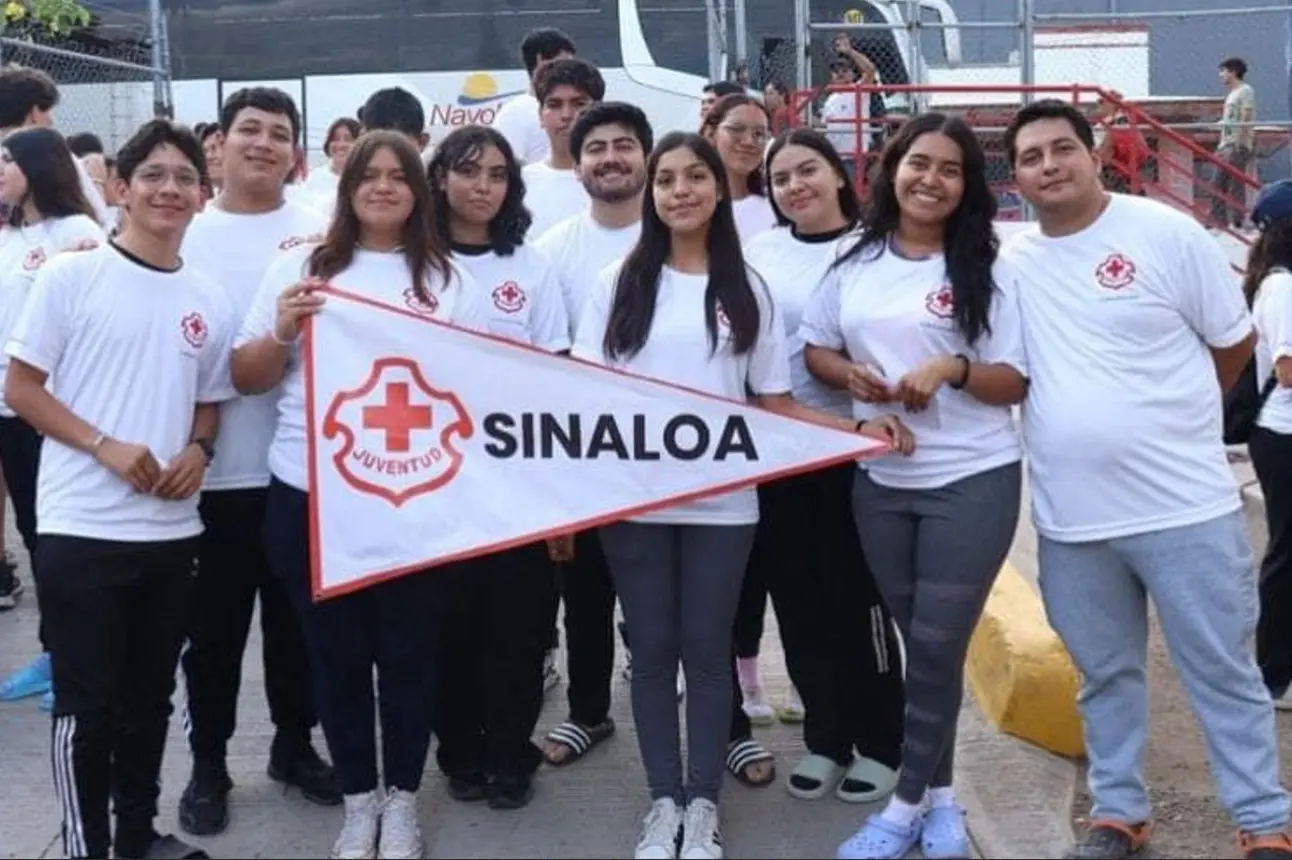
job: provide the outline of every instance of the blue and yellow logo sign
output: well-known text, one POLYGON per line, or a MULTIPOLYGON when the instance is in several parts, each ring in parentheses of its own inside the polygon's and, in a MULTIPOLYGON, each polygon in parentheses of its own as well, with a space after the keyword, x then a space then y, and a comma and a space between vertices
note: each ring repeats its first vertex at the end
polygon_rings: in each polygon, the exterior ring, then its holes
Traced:
POLYGON ((493 76, 485 73, 471 73, 463 81, 462 90, 457 99, 459 106, 469 107, 485 105, 497 101, 507 99, 519 94, 524 91, 500 92, 497 82, 493 76))

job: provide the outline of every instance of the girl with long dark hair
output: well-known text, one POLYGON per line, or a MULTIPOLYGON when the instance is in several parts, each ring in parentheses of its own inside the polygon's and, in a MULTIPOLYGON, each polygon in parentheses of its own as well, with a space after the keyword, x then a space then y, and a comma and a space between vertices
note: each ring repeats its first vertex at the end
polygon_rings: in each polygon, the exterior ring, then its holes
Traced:
POLYGON ((268 454, 272 479, 266 504, 265 541, 271 567, 285 585, 302 622, 312 670, 317 709, 344 796, 345 818, 332 857, 420 857, 424 849, 415 809, 431 736, 436 648, 443 625, 443 582, 438 572, 419 572, 316 604, 311 595, 304 368, 297 343, 304 318, 325 309, 314 288, 325 283, 396 306, 418 308, 430 317, 450 318, 456 299, 476 286, 454 266, 435 221, 435 213, 420 156, 406 135, 374 130, 356 142, 340 178, 335 215, 323 241, 288 250, 268 271, 235 343, 231 365, 234 384, 243 395, 260 394, 281 385, 277 428, 268 454), (381 777, 378 769, 375 711, 381 715, 381 777))
MULTIPOLYGON (((38 272, 50 258, 62 252, 96 247, 105 237, 89 201, 84 196, 72 154, 60 134, 49 128, 33 127, 10 134, 0 148, 0 200, 10 213, 7 228, 0 231, 0 342, 7 342, 38 272)), ((36 543, 36 484, 41 444, 41 436, 0 398, 0 465, 14 509, 18 531, 29 555, 34 554, 36 543)), ((0 701, 44 694, 41 707, 48 710, 53 704, 51 667, 48 654, 43 654, 0 684, 0 701)), ((0 608, 11 608, 23 588, 10 566, 0 563, 0 608)), ((8 366, 8 356, 0 356, 0 376, 8 366)))
MULTIPOLYGON (((638 858, 676 857, 679 831, 683 858, 721 858, 722 851, 717 808, 732 709, 731 629, 758 516, 757 494, 751 488, 650 513, 602 528, 601 538, 626 621, 626 635, 633 648, 632 699, 634 719, 653 803, 635 852, 638 858), (676 686, 679 659, 687 681, 687 778, 683 777, 676 686)), ((827 415, 793 401, 784 331, 762 279, 746 267, 733 217, 726 169, 714 147, 700 135, 676 132, 663 137, 648 159, 641 239, 621 264, 606 270, 583 312, 573 352, 577 357, 736 400, 750 396, 762 408, 846 431, 876 436, 907 452, 913 445, 903 425, 890 416, 873 423, 827 415)))
POLYGON ((1243 287, 1259 336, 1255 354, 1257 381, 1265 398, 1248 439, 1248 448, 1264 498, 1269 539, 1259 572, 1260 612, 1256 635, 1256 658, 1277 708, 1292 711, 1292 593, 1292 363, 1292 181, 1282 180, 1263 189, 1253 208, 1252 219, 1261 231, 1249 254, 1243 287))
MULTIPOLYGON (((804 742, 809 753, 790 773, 787 790, 797 798, 811 800, 832 792, 844 802, 869 803, 886 796, 895 785, 901 753, 903 706, 900 654, 893 626, 862 553, 852 513, 851 491, 855 470, 851 463, 764 484, 758 488, 760 517, 746 576, 746 594, 751 582, 765 582, 777 614, 788 670, 805 706, 804 742)), ((769 147, 767 161, 771 203, 780 225, 746 243, 746 260, 768 284, 789 344, 792 390, 795 400, 844 419, 852 415, 851 396, 813 378, 806 367, 800 323, 804 309, 830 273, 832 264, 856 238, 862 213, 842 158, 824 135, 811 129, 797 129, 781 134, 769 147)))
MULTIPOLYGON (((437 574, 450 582, 452 615, 444 651, 436 728, 438 763, 448 777, 450 795, 461 801, 486 799, 494 809, 519 809, 533 797, 532 780, 543 756, 531 739, 542 708, 545 655, 550 645, 556 597, 555 571, 544 542, 537 542, 451 564, 437 574)), ((455 130, 438 145, 428 168, 436 227, 442 242, 452 248, 453 261, 472 276, 475 287, 459 296, 453 319, 460 325, 557 353, 570 349, 569 329, 560 282, 546 258, 523 243, 532 220, 524 205, 525 190, 519 163, 506 139, 493 128, 470 126, 455 130)))
POLYGON ((771 114, 757 98, 741 93, 726 96, 718 100, 702 120, 701 133, 717 150, 722 160, 731 192, 731 204, 738 234, 743 241, 775 226, 776 221, 767 198, 762 166, 765 148, 771 134, 771 114))
POLYGON ((839 848, 839 858, 897 858, 921 841, 925 856, 968 857, 969 843, 952 783, 956 724, 963 692, 963 667, 971 634, 1015 533, 1021 493, 1021 446, 1009 407, 1025 398, 1027 381, 1016 286, 1009 271, 997 262, 996 199, 987 181, 983 151, 971 129, 960 119, 932 113, 909 120, 884 151, 861 235, 842 256, 803 314, 808 369, 826 385, 852 393, 857 417, 895 408, 907 415, 921 445, 913 458, 876 460, 856 472, 852 507, 866 560, 902 634, 906 653, 906 713, 901 770, 890 803, 839 848))

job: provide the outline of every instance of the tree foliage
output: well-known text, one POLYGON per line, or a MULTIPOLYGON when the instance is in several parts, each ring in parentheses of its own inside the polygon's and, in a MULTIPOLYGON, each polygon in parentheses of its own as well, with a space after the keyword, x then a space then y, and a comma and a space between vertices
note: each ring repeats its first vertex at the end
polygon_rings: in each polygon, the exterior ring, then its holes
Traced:
POLYGON ((93 19, 92 13, 76 0, 1 0, 4 4, 2 20, 0 20, 0 34, 10 34, 13 30, 24 34, 42 30, 53 36, 67 36, 75 30, 89 26, 93 19))

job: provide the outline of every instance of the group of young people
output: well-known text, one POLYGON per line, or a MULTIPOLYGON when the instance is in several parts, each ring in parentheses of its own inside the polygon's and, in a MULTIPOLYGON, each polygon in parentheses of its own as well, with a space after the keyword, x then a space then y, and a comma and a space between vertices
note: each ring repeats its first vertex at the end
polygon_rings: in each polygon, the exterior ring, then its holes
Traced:
MULTIPOLYGON (((1080 668, 1094 810, 1073 857, 1126 858, 1147 840, 1145 637, 1150 596, 1207 738, 1214 772, 1246 858, 1291 858, 1288 798, 1279 781, 1272 694, 1247 646, 1258 606, 1250 551, 1220 436, 1221 396, 1248 363, 1259 338, 1224 255, 1198 223, 1162 204, 1104 191, 1090 121, 1071 105, 1045 100, 1020 109, 1003 141, 1017 183, 1040 222, 1000 248, 983 147, 962 119, 935 113, 910 118, 884 147, 863 212, 839 151, 818 131, 791 128, 772 138, 767 108, 744 93, 707 104, 698 131, 655 135, 639 107, 605 99, 605 82, 562 33, 539 30, 522 47, 534 93, 501 129, 467 126, 439 141, 427 161, 423 109, 411 93, 385 89, 328 134, 328 154, 345 147, 313 191, 332 201, 322 213, 285 194, 301 135, 298 107, 279 89, 234 92, 220 109, 217 187, 199 137, 166 119, 147 122, 115 155, 121 223, 109 238, 86 199, 71 152, 47 123, 57 97, 29 70, 0 71, 0 116, 22 116, 0 143, 0 196, 11 213, 0 238, 0 325, 6 361, 0 456, 33 564, 53 691, 52 762, 68 857, 200 857, 203 851, 155 830, 160 768, 178 665, 184 673, 193 768, 179 808, 182 828, 201 837, 229 826, 227 759, 249 626, 259 598, 273 739, 267 772, 316 802, 344 807, 333 858, 416 858, 426 850, 415 807, 433 735, 450 796, 506 811, 529 803, 541 763, 572 767, 609 738, 617 601, 631 658, 631 704, 650 801, 633 856, 706 860, 723 857, 719 804, 724 772, 754 788, 774 781, 772 756, 753 739, 737 659, 737 616, 771 599, 804 715, 804 754, 786 781, 795 798, 885 804, 837 849, 839 858, 969 857, 970 844, 954 788, 954 750, 967 644, 1017 525, 1025 438, 1043 594, 1051 621, 1080 668), (317 603, 311 596, 302 321, 327 308, 321 283, 441 320, 884 441, 887 455, 660 510, 578 535, 448 564, 317 603), (558 603, 563 602, 569 718, 534 743, 558 603), (508 141, 529 123, 545 132, 547 152, 508 141), (494 287, 509 282, 527 301, 495 302, 494 287), (332 763, 310 742, 320 723, 332 763)), ((1263 237, 1257 320, 1265 336, 1285 262, 1263 237)), ((1284 384, 1288 351, 1278 335, 1257 354, 1284 384)), ((1292 219, 1292 203, 1264 209, 1272 238, 1292 219)))

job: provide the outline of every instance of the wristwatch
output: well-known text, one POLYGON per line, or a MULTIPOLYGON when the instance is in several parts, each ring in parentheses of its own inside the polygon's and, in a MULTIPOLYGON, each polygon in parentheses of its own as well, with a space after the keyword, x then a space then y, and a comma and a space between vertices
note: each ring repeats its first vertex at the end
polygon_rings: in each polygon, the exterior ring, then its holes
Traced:
POLYGON ((212 440, 203 437, 193 439, 191 443, 197 445, 202 451, 205 457, 207 466, 209 466, 213 460, 215 455, 215 446, 212 440))

